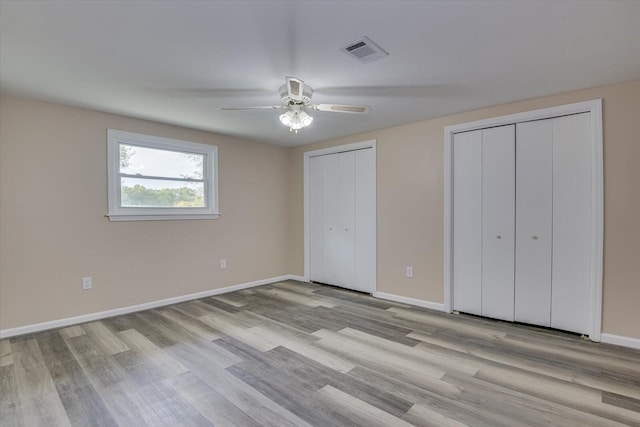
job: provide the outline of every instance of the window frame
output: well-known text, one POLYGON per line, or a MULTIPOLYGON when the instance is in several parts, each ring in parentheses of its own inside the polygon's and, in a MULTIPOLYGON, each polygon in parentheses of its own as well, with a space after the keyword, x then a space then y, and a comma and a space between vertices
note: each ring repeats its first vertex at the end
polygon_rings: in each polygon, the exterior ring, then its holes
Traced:
POLYGON ((214 145, 203 144, 111 129, 107 129, 108 204, 108 212, 106 216, 112 221, 168 220, 205 219, 217 219, 220 215, 218 208, 218 147, 214 145), (203 155, 203 177, 206 207, 125 207, 121 206, 121 176, 126 174, 120 174, 120 144, 130 145, 159 150, 203 155))

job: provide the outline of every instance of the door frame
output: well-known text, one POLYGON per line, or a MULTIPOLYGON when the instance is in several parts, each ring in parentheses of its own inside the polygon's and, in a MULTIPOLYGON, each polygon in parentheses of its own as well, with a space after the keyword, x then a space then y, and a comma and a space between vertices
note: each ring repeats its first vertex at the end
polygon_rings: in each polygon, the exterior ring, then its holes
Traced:
POLYGON ((603 143, 602 98, 586 101, 502 116, 444 127, 444 134, 444 236, 444 311, 450 313, 453 309, 453 177, 453 139, 455 133, 524 122, 551 118, 587 112, 591 113, 590 117, 592 176, 591 188, 592 194, 591 214, 593 219, 591 233, 591 309, 589 327, 589 338, 593 341, 599 342, 601 338, 602 320, 603 253, 604 213, 603 184, 603 143))
MULTIPOLYGON (((310 182, 309 171, 310 158, 319 156, 359 150, 364 149, 372 149, 375 161, 374 164, 374 178, 371 184, 377 190, 377 155, 376 149, 377 141, 373 139, 370 140, 309 151, 303 152, 304 198, 304 282, 310 282, 310 233, 309 226, 310 218, 309 211, 310 207, 309 186, 310 182)), ((374 231, 374 240, 376 243, 374 247, 374 256, 375 260, 374 265, 377 270, 377 226, 376 224, 374 231)), ((373 213, 374 218, 374 223, 377 223, 377 191, 374 191, 374 197, 376 205, 376 209, 373 213)), ((373 275, 374 279, 372 294, 377 290, 377 271, 375 271, 373 275)))

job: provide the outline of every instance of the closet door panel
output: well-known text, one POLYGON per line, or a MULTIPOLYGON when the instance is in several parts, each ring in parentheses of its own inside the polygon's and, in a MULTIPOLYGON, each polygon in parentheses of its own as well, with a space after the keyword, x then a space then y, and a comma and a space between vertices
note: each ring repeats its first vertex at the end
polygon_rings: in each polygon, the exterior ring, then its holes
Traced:
POLYGON ((514 268, 515 234, 515 125, 510 125, 482 130, 483 149, 482 186, 482 316, 514 321, 514 268))
POLYGON ((591 206, 592 202, 591 187, 592 178, 590 128, 590 113, 585 113, 553 119, 554 140, 553 145, 553 241, 552 294, 552 306, 551 323, 552 327, 585 334, 589 332, 591 271, 591 206))
POLYGON ((548 327, 551 320, 551 276, 552 254, 552 181, 553 119, 516 124, 516 226, 515 277, 515 320, 548 327))
POLYGON ((454 134, 453 146, 453 284, 453 308, 458 311, 480 315, 482 311, 481 303, 482 299, 482 149, 482 130, 454 134))
POLYGON ((355 251, 356 255, 355 259, 356 275, 354 289, 367 292, 374 292, 376 266, 375 251, 376 244, 375 237, 376 228, 375 215, 376 210, 375 179, 375 157, 373 148, 355 151, 355 175, 356 179, 355 200, 355 251))
POLYGON ((324 283, 339 285, 341 274, 341 239, 339 231, 342 224, 340 205, 340 190, 339 161, 338 155, 328 155, 324 157, 323 179, 324 185, 323 207, 324 225, 324 254, 323 258, 324 264, 324 283))
POLYGON ((355 284, 356 261, 355 254, 355 205, 356 201, 355 186, 355 151, 340 153, 338 157, 339 165, 339 188, 338 192, 339 198, 339 225, 336 235, 339 240, 339 280, 338 284, 349 288, 353 288, 355 284))
POLYGON ((325 238, 324 215, 324 161, 326 156, 309 158, 309 248, 310 252, 309 256, 310 280, 323 283, 324 281, 324 242, 325 238))

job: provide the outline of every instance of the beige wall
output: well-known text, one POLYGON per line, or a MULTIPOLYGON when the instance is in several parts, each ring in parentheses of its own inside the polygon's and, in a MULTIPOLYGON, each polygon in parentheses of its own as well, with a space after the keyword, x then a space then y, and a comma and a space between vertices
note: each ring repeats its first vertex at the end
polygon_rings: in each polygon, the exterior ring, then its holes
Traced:
POLYGON ((287 274, 286 250, 288 240, 287 213, 288 149, 125 117, 12 97, 1 97, 0 106, 0 330, 136 304, 287 274), (108 128, 218 145, 221 218, 217 220, 110 222, 104 216, 107 210, 106 132, 108 128), (93 276, 94 290, 81 291, 82 276, 93 276), (220 270, 218 261, 223 258, 228 259, 228 269, 220 270))
POLYGON ((303 275, 303 216, 302 153, 309 150, 370 139, 378 140, 378 291, 436 302, 443 302, 443 131, 445 126, 507 114, 603 97, 604 101, 605 207, 604 333, 640 338, 640 278, 640 80, 488 108, 290 149, 114 115, 4 96, 0 103, 0 329, 4 329, 110 309, 287 274, 303 275), (106 218, 106 128, 117 129, 218 145, 220 154, 220 204, 222 218, 210 221, 109 222, 106 218), (81 276, 92 275, 95 289, 81 291, 81 276), (414 279, 403 276, 406 265, 414 266, 414 279), (229 260, 228 270, 217 268, 221 257, 229 260))
POLYGON ((377 286, 379 291, 435 302, 443 302, 443 138, 445 126, 536 109, 599 98, 604 98, 605 223, 603 321, 603 332, 640 339, 640 195, 640 80, 630 82, 551 96, 463 113, 309 145, 292 149, 290 155, 289 190, 292 195, 288 203, 291 213, 288 272, 303 275, 303 219, 302 152, 314 149, 372 139, 377 139, 377 207, 378 235, 377 286), (405 268, 408 264, 414 267, 414 278, 405 278, 405 268))

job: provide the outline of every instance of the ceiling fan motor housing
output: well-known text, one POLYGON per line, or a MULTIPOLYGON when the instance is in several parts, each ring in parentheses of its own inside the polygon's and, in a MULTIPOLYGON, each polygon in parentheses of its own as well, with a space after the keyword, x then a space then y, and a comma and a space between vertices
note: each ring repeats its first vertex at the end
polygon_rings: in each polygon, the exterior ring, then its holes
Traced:
POLYGON ((310 103, 313 92, 311 87, 300 80, 292 78, 287 78, 287 84, 280 87, 279 91, 283 104, 287 105, 296 104, 305 104, 310 103))

